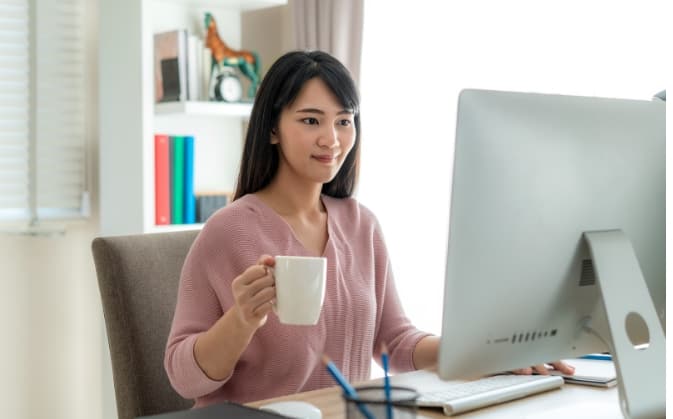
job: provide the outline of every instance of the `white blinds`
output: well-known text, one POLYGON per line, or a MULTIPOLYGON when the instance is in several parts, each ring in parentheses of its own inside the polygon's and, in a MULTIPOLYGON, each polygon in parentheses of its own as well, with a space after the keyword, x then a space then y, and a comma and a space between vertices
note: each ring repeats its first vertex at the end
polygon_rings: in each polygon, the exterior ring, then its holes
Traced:
POLYGON ((72 218, 88 215, 88 199, 86 176, 84 69, 84 0, 0 0, 0 220, 29 220, 34 223, 38 220, 72 218))

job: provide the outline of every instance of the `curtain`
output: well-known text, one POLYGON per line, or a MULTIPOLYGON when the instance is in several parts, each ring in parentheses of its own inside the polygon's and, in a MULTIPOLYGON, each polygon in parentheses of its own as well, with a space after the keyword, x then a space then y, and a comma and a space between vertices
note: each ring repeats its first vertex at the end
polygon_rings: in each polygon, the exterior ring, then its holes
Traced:
POLYGON ((355 82, 359 85, 360 67, 362 48, 363 17, 364 13, 364 0, 290 0, 289 4, 294 22, 294 33, 295 45, 296 49, 321 50, 331 54, 341 61, 349 70, 355 82))

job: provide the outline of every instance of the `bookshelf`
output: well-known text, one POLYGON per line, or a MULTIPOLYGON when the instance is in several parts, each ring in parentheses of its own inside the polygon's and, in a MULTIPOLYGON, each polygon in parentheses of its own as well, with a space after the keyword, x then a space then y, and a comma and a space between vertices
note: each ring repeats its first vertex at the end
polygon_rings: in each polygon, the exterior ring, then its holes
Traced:
POLYGON ((247 118, 250 114, 252 107, 252 103, 229 103, 217 102, 195 101, 183 101, 179 102, 159 103, 155 105, 155 115, 188 115, 201 116, 205 115, 214 116, 247 118))
MULTIPOLYGON (((156 226, 154 216, 154 133, 195 136, 195 168, 194 173, 195 191, 233 191, 243 143, 244 130, 252 107, 252 103, 222 103, 191 101, 154 104, 153 37, 155 33, 186 27, 191 32, 204 37, 203 18, 205 11, 212 13, 216 20, 220 36, 233 48, 248 48, 265 53, 266 46, 242 46, 243 31, 263 32, 262 28, 248 28, 243 26, 247 20, 242 18, 243 13, 287 4, 287 0, 100 0, 99 77, 99 154, 100 232, 104 235, 172 231, 201 228, 200 224, 156 226)), ((283 34, 275 37, 264 34, 271 44, 283 34)))
POLYGON ((164 225, 153 225, 148 227, 145 233, 153 233, 170 232, 192 230, 199 230, 203 228, 204 223, 198 223, 194 224, 186 224, 164 225))

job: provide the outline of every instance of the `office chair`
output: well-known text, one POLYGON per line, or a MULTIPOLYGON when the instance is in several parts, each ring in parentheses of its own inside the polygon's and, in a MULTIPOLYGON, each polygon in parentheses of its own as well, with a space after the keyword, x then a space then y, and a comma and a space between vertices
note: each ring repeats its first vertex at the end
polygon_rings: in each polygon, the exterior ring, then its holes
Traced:
POLYGON ((113 378, 119 419, 129 419, 172 411, 189 409, 193 405, 192 401, 184 399, 173 390, 164 369, 163 362, 165 347, 173 316, 177 295, 180 273, 187 253, 199 231, 176 232, 95 238, 92 243, 92 250, 102 302, 112 364, 113 378))

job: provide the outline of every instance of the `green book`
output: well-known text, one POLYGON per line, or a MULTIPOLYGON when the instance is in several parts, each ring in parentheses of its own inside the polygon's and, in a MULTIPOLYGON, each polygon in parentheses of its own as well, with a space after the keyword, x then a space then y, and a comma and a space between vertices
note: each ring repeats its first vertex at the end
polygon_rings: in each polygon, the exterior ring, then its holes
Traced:
POLYGON ((184 181, 185 161, 184 150, 185 152, 184 141, 184 137, 180 136, 171 136, 171 197, 171 224, 182 224, 185 222, 184 217, 184 181))

